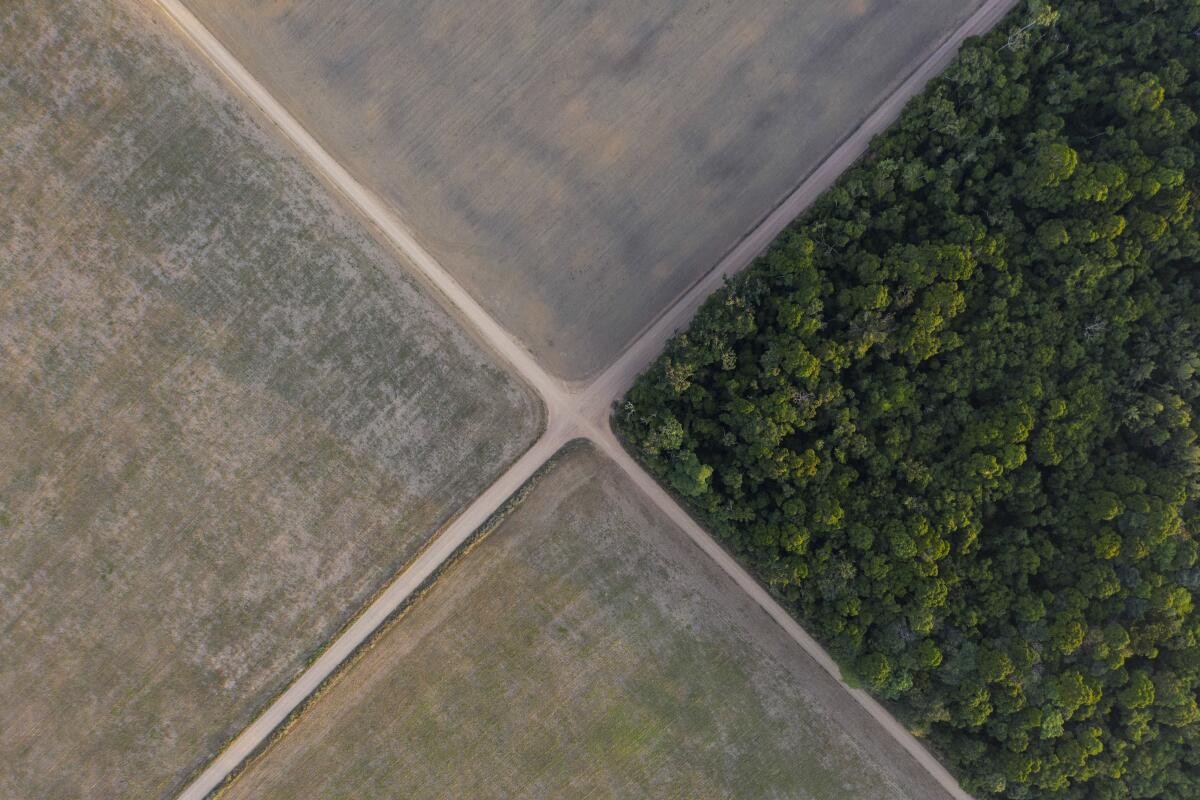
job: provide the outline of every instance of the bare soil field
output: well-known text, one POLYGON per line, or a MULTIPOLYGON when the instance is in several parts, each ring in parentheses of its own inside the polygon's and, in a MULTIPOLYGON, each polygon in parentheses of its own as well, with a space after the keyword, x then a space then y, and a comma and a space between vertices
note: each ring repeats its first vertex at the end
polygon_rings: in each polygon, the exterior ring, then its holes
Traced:
POLYGON ((396 207, 428 249, 552 371, 572 381, 596 374, 677 295, 708 270, 826 156, 947 34, 980 6, 983 0, 691 0, 580 2, 549 0, 414 0, 348 4, 334 0, 184 0, 193 11, 339 161, 396 207))
POLYGON ((405 275, 393 254, 381 246, 183 49, 162 17, 131 0, 19 0, 0 5, 0 699, 0 798, 150 798, 167 796, 304 666, 305 662, 431 535, 527 447, 541 426, 541 407, 405 275))
POLYGON ((791 800, 934 800, 946 794, 707 557, 653 507, 620 470, 585 445, 571 447, 503 524, 444 573, 435 585, 274 744, 227 789, 223 800, 491 798, 787 798, 791 800))

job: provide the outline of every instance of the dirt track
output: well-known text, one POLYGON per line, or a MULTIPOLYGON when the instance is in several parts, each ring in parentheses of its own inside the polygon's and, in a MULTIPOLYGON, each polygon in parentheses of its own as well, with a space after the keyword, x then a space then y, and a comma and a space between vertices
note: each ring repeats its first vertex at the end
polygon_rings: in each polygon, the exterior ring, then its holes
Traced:
MULTIPOLYGON (((705 298, 720 287, 726 277, 742 269, 864 152, 871 139, 897 117, 907 101, 946 66, 965 37, 985 32, 1016 4, 1016 0, 991 0, 956 31, 771 214, 730 251, 714 270, 673 302, 606 371, 588 385, 569 385, 551 376, 518 341, 505 331, 421 245, 383 202, 354 179, 177 0, 156 0, 182 31, 227 78, 276 125, 318 172, 335 187, 391 242, 466 324, 539 394, 547 409, 547 428, 536 445, 440 532, 423 554, 388 587, 254 723, 243 731, 179 796, 187 800, 201 800, 221 784, 351 653, 562 445, 574 438, 586 437, 627 472, 635 483, 829 673, 840 680, 839 670, 823 648, 624 451, 608 427, 611 406, 662 349, 672 334, 686 325, 705 298)), ((842 684, 849 696, 862 706, 955 798, 969 798, 947 770, 885 709, 868 694, 842 684)))

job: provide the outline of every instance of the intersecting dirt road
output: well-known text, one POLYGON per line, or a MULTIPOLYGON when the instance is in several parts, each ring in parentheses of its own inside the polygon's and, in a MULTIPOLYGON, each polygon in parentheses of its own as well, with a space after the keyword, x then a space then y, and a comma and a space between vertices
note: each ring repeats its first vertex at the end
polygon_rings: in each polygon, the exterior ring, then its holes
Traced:
MULTIPOLYGON (((209 61, 271 121, 317 172, 338 190, 403 256, 416 272, 470 330, 537 392, 546 407, 547 425, 541 437, 515 464, 440 531, 423 553, 391 583, 255 721, 238 735, 178 796, 183 800, 203 800, 267 740, 285 720, 511 496, 563 445, 575 438, 587 438, 630 475, 634 482, 825 670, 841 682, 839 669, 822 647, 631 458, 612 433, 609 422, 612 405, 661 351, 670 337, 688 323, 705 298, 721 287, 726 278, 742 269, 849 167, 899 114, 906 102, 947 65, 964 39, 991 29, 1018 0, 991 0, 944 41, 791 195, 729 252, 713 270, 674 301, 607 370, 589 384, 569 384, 547 373, 525 348, 482 309, 472 296, 425 250, 392 210, 348 173, 178 0, 154 0, 209 61)), ((888 711, 866 693, 843 684, 848 696, 860 705, 956 799, 970 799, 953 777, 888 711)))

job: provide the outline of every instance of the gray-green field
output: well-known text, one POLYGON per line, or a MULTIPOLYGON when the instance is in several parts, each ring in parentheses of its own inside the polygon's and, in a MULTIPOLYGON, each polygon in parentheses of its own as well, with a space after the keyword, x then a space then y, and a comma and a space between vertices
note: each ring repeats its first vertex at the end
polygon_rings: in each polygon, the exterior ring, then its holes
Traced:
POLYGON ((727 798, 809 800, 934 800, 945 796, 936 783, 704 554, 658 512, 618 470, 584 445, 569 449, 505 523, 456 564, 256 762, 231 786, 222 800, 537 798, 727 798))
POLYGON ((441 309, 403 276, 394 256, 366 236, 308 172, 256 125, 179 44, 163 19, 132 0, 18 0, 0 5, 0 699, 0 798, 153 798, 166 796, 296 673, 312 653, 454 513, 526 447, 540 426, 540 408, 441 309))
POLYGON ((397 0, 350 4, 337 0, 185 0, 186 4, 337 158, 396 207, 425 244, 498 320, 523 339, 551 370, 571 380, 594 374, 789 193, 953 29, 981 5, 982 0, 611 0, 602 3, 553 0, 397 0))

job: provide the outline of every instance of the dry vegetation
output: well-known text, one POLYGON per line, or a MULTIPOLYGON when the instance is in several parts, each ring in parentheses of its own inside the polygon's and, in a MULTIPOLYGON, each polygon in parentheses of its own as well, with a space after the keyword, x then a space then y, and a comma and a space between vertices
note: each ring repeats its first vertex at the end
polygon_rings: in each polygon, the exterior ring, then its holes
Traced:
POLYGON ((509 0, 481 4, 451 0, 348 4, 335 0, 185 0, 235 54, 343 163, 392 202, 433 252, 499 320, 526 341, 551 370, 575 380, 597 372, 676 295, 704 273, 838 144, 982 0, 715 0, 711 2, 620 0, 598 3, 509 0))
POLYGON ((173 40, 161 19, 125 0, 23 0, 0 7, 0 698, 0 798, 148 798, 165 796, 268 699, 384 580, 529 442, 540 420, 536 404, 485 356, 446 314, 401 275, 393 256, 368 239, 303 168, 270 140, 173 40))
POLYGON ((862 711, 696 547, 653 508, 619 471, 586 446, 569 451, 501 527, 461 560, 257 762, 224 795, 225 800, 325 798, 581 798, 588 797, 921 800, 944 797, 934 782, 862 711))

